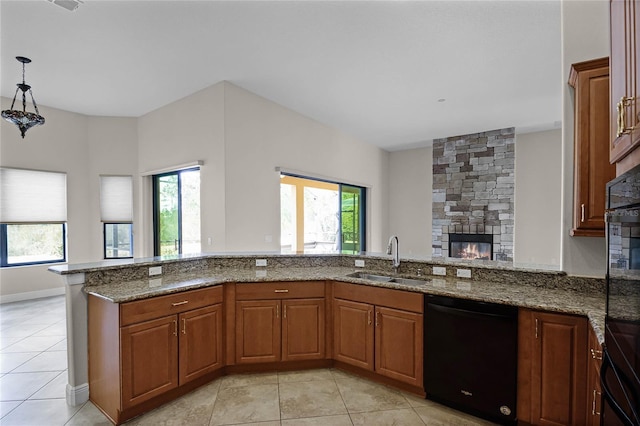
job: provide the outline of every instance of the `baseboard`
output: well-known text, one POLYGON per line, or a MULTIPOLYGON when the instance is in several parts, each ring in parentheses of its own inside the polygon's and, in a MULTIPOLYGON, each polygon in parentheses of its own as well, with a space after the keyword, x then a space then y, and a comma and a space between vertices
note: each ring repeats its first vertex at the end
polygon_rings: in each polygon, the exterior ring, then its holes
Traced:
POLYGON ((83 404, 89 400, 89 386, 87 382, 78 386, 72 386, 69 384, 67 384, 66 391, 66 400, 68 405, 73 406, 77 406, 83 404))
POLYGON ((27 300, 36 299, 53 296, 61 295, 65 295, 65 287, 59 287, 51 289, 18 293, 6 295, 0 295, 0 304, 8 303, 27 300))

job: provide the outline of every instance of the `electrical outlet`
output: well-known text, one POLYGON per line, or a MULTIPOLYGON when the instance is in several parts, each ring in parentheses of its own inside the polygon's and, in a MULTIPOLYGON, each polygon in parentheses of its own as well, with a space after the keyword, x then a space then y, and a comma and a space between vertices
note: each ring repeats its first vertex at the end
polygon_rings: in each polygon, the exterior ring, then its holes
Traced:
POLYGON ((162 266, 157 266, 155 267, 150 267, 149 270, 149 276, 161 275, 162 273, 162 266))
POLYGON ((469 291, 471 290, 471 283, 469 282, 457 282, 456 285, 456 287, 458 290, 469 291))
POLYGON ((256 259, 256 267, 266 267, 267 265, 267 259, 256 259))
POLYGON ((365 261, 361 259, 356 259, 355 262, 355 267, 364 267, 365 265, 365 261))
POLYGON ((432 270, 432 273, 433 275, 446 276, 446 267, 442 267, 434 266, 432 270))
POLYGON ((464 278, 471 278, 471 270, 469 269, 457 269, 456 272, 457 277, 464 278))

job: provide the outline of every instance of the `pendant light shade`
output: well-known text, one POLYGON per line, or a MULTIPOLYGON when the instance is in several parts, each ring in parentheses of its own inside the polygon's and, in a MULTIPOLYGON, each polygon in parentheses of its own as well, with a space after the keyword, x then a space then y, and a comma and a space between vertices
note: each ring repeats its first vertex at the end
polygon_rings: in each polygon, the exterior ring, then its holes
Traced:
POLYGON ((31 90, 31 86, 25 83, 25 64, 32 62, 29 58, 19 56, 15 58, 22 63, 22 83, 18 83, 16 91, 11 105, 11 109, 2 111, 2 117, 8 121, 18 126, 23 139, 27 130, 36 125, 41 125, 45 123, 45 119, 40 115, 34 98, 31 90), (29 91, 35 111, 35 113, 29 112, 26 111, 26 92, 29 91), (23 107, 22 111, 13 109, 19 91, 22 91, 22 101, 23 107))

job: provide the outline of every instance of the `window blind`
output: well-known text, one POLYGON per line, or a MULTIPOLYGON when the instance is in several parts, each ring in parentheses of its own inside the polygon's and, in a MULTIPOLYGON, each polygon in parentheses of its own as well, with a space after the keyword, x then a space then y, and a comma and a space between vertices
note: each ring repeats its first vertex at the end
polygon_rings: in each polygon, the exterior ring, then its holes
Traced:
POLYGON ((64 223, 67 219, 67 204, 66 173, 7 168, 0 168, 0 223, 64 223))
POLYGON ((100 194, 101 216, 102 222, 111 223, 132 223, 133 209, 132 176, 108 176, 102 175, 100 178, 100 194))

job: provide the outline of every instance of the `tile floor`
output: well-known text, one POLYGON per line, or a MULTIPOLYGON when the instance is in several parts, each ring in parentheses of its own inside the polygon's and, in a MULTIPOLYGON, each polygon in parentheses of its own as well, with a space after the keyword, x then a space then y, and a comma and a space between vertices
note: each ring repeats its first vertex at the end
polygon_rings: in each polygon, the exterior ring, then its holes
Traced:
MULTIPOLYGON (((420 398, 332 369, 306 371, 228 376, 221 378, 151 412, 130 421, 126 425, 253 425, 274 426, 309 425, 337 426, 346 425, 486 425, 490 423, 420 398)), ((111 425, 90 401, 79 407, 71 407, 66 404, 65 393, 67 378, 65 303, 63 295, 41 299, 0 305, 0 425, 52 426, 57 425, 111 425)))

